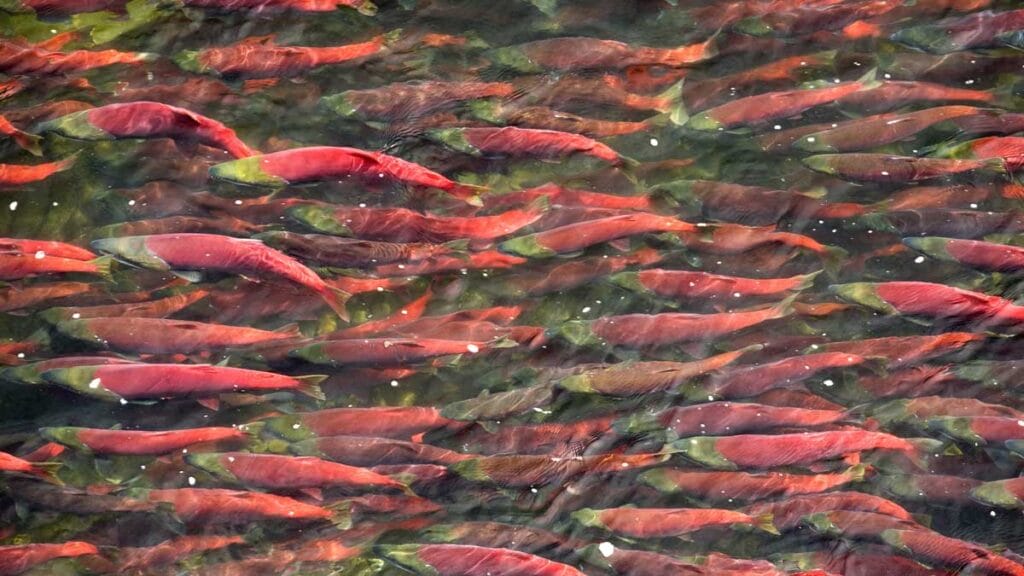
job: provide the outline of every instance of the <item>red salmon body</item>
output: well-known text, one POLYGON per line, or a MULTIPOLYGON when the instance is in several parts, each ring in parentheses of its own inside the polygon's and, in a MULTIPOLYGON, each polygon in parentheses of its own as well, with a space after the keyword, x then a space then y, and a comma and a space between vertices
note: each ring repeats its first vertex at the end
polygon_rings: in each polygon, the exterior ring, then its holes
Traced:
POLYGON ((291 498, 261 493, 219 489, 183 488, 171 489, 147 490, 140 499, 150 503, 168 503, 179 519, 190 524, 237 524, 268 520, 305 521, 326 520, 332 518, 332 512, 328 509, 303 503, 291 498))
POLYGON ((802 382, 825 370, 849 368, 868 362, 867 358, 854 354, 839 352, 828 352, 787 358, 766 364, 734 367, 711 376, 708 385, 704 387, 711 396, 724 399, 753 397, 769 389, 798 387, 802 382))
POLYGON ((292 351, 289 356, 313 363, 340 366, 374 364, 381 364, 388 366, 419 362, 440 356, 467 354, 471 355, 493 348, 491 344, 484 342, 455 341, 426 338, 399 338, 365 338, 328 340, 302 347, 292 351))
POLYGON ((505 241, 499 245, 502 250, 523 256, 537 258, 550 257, 560 253, 574 252, 593 245, 633 235, 660 232, 690 232, 697 229, 694 224, 670 217, 644 213, 635 213, 584 221, 505 241))
POLYGON ((414 436, 436 429, 450 427, 457 429, 466 425, 441 416, 440 411, 432 407, 412 407, 338 408, 328 409, 273 418, 262 424, 269 432, 287 439, 302 440, 312 437, 349 436, 381 437, 407 440, 414 436))
POLYGON ((863 480, 865 469, 862 465, 840 473, 806 475, 771 472, 762 473, 697 471, 663 468, 643 472, 640 477, 643 482, 665 493, 678 493, 706 500, 719 501, 757 501, 772 498, 782 498, 806 494, 816 494, 863 480))
POLYGON ((509 126, 501 128, 479 127, 442 129, 431 132, 430 137, 460 151, 479 156, 498 156, 527 157, 547 159, 560 159, 577 153, 594 157, 613 164, 620 164, 622 160, 618 153, 607 146, 588 137, 573 133, 509 126))
POLYGON ((97 454, 136 455, 158 455, 171 453, 198 444, 221 443, 242 443, 248 438, 247 434, 236 428, 226 427, 214 427, 164 431, 113 430, 65 427, 63 428, 44 428, 40 431, 44 436, 71 447, 82 449, 97 454))
POLYGON ((31 544, 0 546, 0 574, 7 576, 14 576, 53 559, 74 557, 100 554, 99 549, 92 544, 77 541, 54 544, 45 544, 41 543, 31 544))
POLYGON ((57 173, 61 172, 70 168, 75 160, 74 156, 59 161, 34 165, 24 165, 0 164, 0 187, 15 187, 42 181, 57 173))
POLYGON ((283 333, 244 327, 154 318, 89 318, 59 322, 57 329, 70 337, 86 341, 117 350, 153 354, 193 353, 226 348, 241 348, 269 341, 291 339, 300 335, 294 326, 283 333))
POLYGON ((201 468, 219 478, 251 487, 271 489, 292 489, 326 487, 338 487, 363 490, 388 489, 406 489, 403 484, 386 476, 365 469, 327 461, 318 458, 269 454, 256 454, 241 452, 214 454, 189 454, 185 459, 192 465, 201 468))
POLYGON ((386 50, 387 40, 384 36, 378 36, 368 41, 342 46, 321 47, 279 46, 269 37, 250 38, 232 46, 204 49, 197 52, 186 52, 179 54, 176 60, 184 69, 197 72, 207 72, 227 77, 265 78, 295 75, 323 66, 357 62, 386 50))
POLYGON ((707 528, 743 524, 756 526, 771 521, 753 517, 741 512, 717 509, 657 508, 634 508, 630 507, 599 510, 584 509, 574 513, 573 517, 586 526, 593 526, 603 528, 619 536, 637 538, 660 538, 684 535, 707 528))
POLYGON ((534 555, 507 549, 454 544, 411 544, 383 546, 377 548, 378 552, 391 561, 410 570, 424 571, 441 576, 583 576, 582 572, 568 565, 556 562, 534 555))
POLYGON ((976 240, 934 237, 926 238, 908 238, 903 240, 905 244, 914 249, 936 258, 954 261, 981 270, 995 272, 1013 272, 1024 269, 1024 248, 1008 245, 976 240))
POLYGON ((845 299, 885 313, 892 313, 925 316, 935 318, 978 322, 979 329, 991 326, 1014 326, 1024 321, 1024 309, 1003 298, 929 282, 896 281, 880 283, 855 283, 831 286, 832 290, 845 299))
POLYGON ((562 37, 535 41, 494 51, 493 56, 496 63, 531 72, 539 71, 544 69, 565 71, 589 69, 614 69, 643 64, 657 64, 674 67, 697 63, 712 57, 717 53, 713 39, 696 44, 674 48, 635 47, 621 42, 584 37, 562 37))
POLYGON ((625 287, 650 292, 663 297, 683 300, 694 299, 717 299, 721 300, 783 296, 791 292, 805 289, 814 281, 815 274, 794 276, 787 278, 754 279, 719 275, 699 271, 648 269, 633 273, 625 273, 613 277, 612 281, 625 287))
POLYGON ((884 450, 901 452, 913 455, 916 450, 915 445, 905 439, 888 434, 858 430, 832 431, 772 435, 748 435, 684 438, 674 444, 689 458, 709 467, 724 469, 746 468, 763 469, 805 464, 838 458, 851 453, 874 450, 884 450))
POLYGON ((473 454, 464 454, 426 444, 394 439, 363 436, 347 436, 340 435, 315 438, 298 442, 291 445, 292 452, 297 454, 315 456, 349 465, 362 467, 377 466, 431 464, 446 465, 472 458, 473 454))
POLYGON ((203 396, 242 391, 295 390, 316 393, 309 389, 324 377, 320 376, 292 377, 277 373, 213 365, 145 364, 138 363, 100 366, 80 366, 56 369, 43 373, 44 380, 66 386, 85 394, 101 396, 112 395, 117 398, 134 399, 203 396))
POLYGON ((365 14, 372 15, 377 11, 373 3, 368 0, 182 0, 185 5, 203 8, 228 11, 241 10, 258 12, 281 10, 291 10, 303 12, 331 12, 344 7, 354 8, 365 14))
POLYGON ((0 280, 14 280, 41 275, 68 273, 76 273, 96 275, 107 278, 109 275, 110 259, 79 260, 50 256, 41 250, 33 253, 11 252, 0 252, 0 280))

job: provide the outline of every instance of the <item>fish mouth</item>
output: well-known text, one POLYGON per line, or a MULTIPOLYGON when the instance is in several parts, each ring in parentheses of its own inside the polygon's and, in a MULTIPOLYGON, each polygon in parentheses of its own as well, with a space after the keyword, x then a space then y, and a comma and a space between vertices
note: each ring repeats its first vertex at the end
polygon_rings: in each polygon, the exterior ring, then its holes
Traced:
POLYGON ((832 155, 823 154, 808 157, 803 159, 802 162, 806 167, 814 171, 826 174, 833 175, 836 173, 835 168, 831 165, 832 155))

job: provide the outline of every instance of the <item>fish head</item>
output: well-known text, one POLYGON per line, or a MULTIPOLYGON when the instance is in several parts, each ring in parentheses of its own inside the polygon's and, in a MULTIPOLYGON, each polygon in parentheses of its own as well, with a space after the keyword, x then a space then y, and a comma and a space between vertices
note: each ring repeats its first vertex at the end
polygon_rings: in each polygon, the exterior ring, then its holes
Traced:
POLYGON ((238 480, 222 463, 222 459, 229 459, 233 458, 229 454, 209 453, 190 453, 185 456, 186 462, 190 465, 203 471, 221 480, 233 482, 238 480))
POLYGON ((912 249, 931 257, 943 260, 951 261, 955 260, 949 253, 947 249, 948 239, 939 237, 909 237, 902 240, 903 244, 912 249))
POLYGON ((403 544, 401 545, 379 545, 374 547, 374 553, 379 556, 396 565, 414 573, 426 576, 437 576, 438 572, 436 569, 420 559, 418 553, 421 547, 419 544, 403 544))
MULTIPOLYGON (((54 326, 60 333, 67 337, 100 345, 105 344, 91 329, 85 319, 70 319, 58 323, 54 326)), ((49 372, 56 372, 56 370, 48 371, 49 372)))
POLYGON ((976 500, 985 504, 1005 508, 1015 509, 1024 507, 1024 502, 1008 489, 1005 482, 999 481, 987 482, 971 490, 971 497, 976 500))
POLYGON ((491 50, 486 54, 492 65, 502 68, 512 69, 521 73, 542 73, 544 69, 531 60, 522 50, 516 47, 504 47, 491 50))
POLYGON ((815 532, 822 535, 826 535, 834 537, 838 537, 842 535, 841 529, 835 525, 827 513, 817 513, 802 517, 802 523, 809 527, 815 532))
POLYGON ((197 51, 187 50, 178 53, 171 59, 183 70, 195 73, 203 73, 207 71, 208 67, 200 61, 201 52, 197 51))
POLYGON ((325 206, 305 205, 299 205, 288 208, 287 213, 290 218, 304 225, 309 228, 323 233, 341 236, 353 236, 351 230, 336 218, 333 210, 325 206))
POLYGON ((937 417, 932 418, 927 421, 928 428, 938 431, 951 438, 983 445, 986 441, 973 431, 970 418, 960 417, 937 417))
POLYGON ((317 343, 295 349, 289 352, 288 357, 300 359, 310 363, 326 365, 334 364, 336 362, 326 352, 322 343, 317 343))
POLYGON ((1024 49, 1024 30, 1017 30, 1007 34, 998 35, 997 39, 999 42, 1017 49, 1024 49))
POLYGON ((684 208, 689 212, 695 212, 700 213, 703 208, 703 204, 697 193, 694 189, 697 182, 692 180, 676 180, 659 184, 651 189, 650 194, 669 198, 673 202, 684 208))
POLYGON ((140 267, 155 270, 170 270, 171 268, 169 264, 157 256, 147 247, 147 236, 124 236, 99 239, 93 241, 89 244, 94 250, 111 255, 117 260, 140 267))
POLYGON ((282 188, 288 185, 287 180, 266 172, 263 168, 263 160, 261 156, 251 156, 251 157, 230 161, 214 165, 209 170, 209 176, 212 178, 242 185, 282 188))
POLYGON ((481 155, 480 151, 469 142, 466 137, 462 128, 444 128, 428 130, 425 135, 429 139, 454 150, 467 154, 475 156, 481 155))
POLYGON ((823 137, 822 132, 810 134, 802 137, 793 142, 791 147, 808 152, 828 153, 837 152, 836 148, 823 137))
POLYGON ((680 453, 686 458, 707 467, 722 470, 732 470, 737 469, 736 465, 724 457, 716 448, 717 437, 702 437, 682 438, 670 444, 668 451, 680 453))
POLYGON ((600 511, 589 508, 583 508, 572 513, 570 517, 582 526, 594 528, 603 528, 605 527, 600 518, 600 511))
POLYGON ((321 102, 324 106, 336 114, 346 118, 356 116, 358 112, 357 107, 350 102, 346 91, 335 95, 321 97, 321 102))
POLYGON ((316 435, 303 424, 300 415, 292 414, 272 418, 262 421, 259 432, 262 437, 279 438, 294 443, 313 438, 316 435))
POLYGON ((1005 445, 1008 450, 1024 458, 1024 440, 1010 440, 1005 442, 1005 445))
POLYGON ((880 312, 888 314, 898 315, 899 311, 878 295, 874 283, 860 282, 853 283, 833 285, 829 287, 830 292, 849 302, 861 305, 880 312))
POLYGON ((716 131, 723 128, 722 123, 707 112, 702 112, 688 118, 684 125, 688 129, 700 131, 716 131))
POLYGON ((528 258, 549 258, 557 255, 557 252, 540 244, 537 239, 536 235, 532 234, 513 238, 505 241, 499 244, 499 249, 504 252, 528 258))
POLYGON ((77 367, 62 368, 46 371, 41 376, 44 381, 64 387, 81 394, 92 397, 110 401, 119 401, 121 397, 103 386, 102 378, 97 374, 99 367, 91 366, 75 366, 77 367))
POLYGON ((39 430, 41 436, 47 440, 85 452, 90 452, 89 448, 79 440, 78 434, 81 429, 76 427, 44 427, 39 430))
POLYGON ((41 133, 52 132, 68 138, 83 140, 113 140, 114 136, 92 124, 89 119, 92 110, 83 110, 42 123, 37 128, 37 132, 41 133))
POLYGON ((803 159, 802 162, 806 167, 814 171, 830 175, 834 175, 836 171, 833 162, 835 155, 825 154, 821 154, 808 157, 803 159))
MULTIPOLYGON (((378 12, 378 6, 369 0, 364 0, 358 4, 354 6, 359 14, 366 16, 375 16, 378 12)), ((353 5, 347 0, 338 0, 338 7, 353 7, 353 5)))
POLYGON ((669 494, 675 493, 679 491, 679 486, 669 478, 667 470, 659 468, 643 472, 638 478, 643 483, 654 488, 662 493, 669 494))
POLYGON ((944 27, 936 25, 923 25, 904 28, 894 33, 889 37, 892 41, 924 51, 941 54, 957 50, 956 42, 951 39, 944 27))

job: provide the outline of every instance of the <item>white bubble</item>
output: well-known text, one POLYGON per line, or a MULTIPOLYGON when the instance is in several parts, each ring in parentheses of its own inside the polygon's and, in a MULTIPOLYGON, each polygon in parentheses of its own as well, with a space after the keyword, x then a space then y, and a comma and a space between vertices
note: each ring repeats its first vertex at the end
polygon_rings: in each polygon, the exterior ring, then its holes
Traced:
POLYGON ((196 485, 196 481, 195 477, 189 476, 187 480, 189 485, 191 486, 195 486, 196 485))
POLYGON ((40 250, 35 253, 35 258, 37 259, 41 259, 45 258, 46 255, 44 251, 40 250))
POLYGON ((467 349, 470 353, 474 353, 474 354, 479 352, 479 348, 477 345, 473 344, 467 344, 467 349))
POLYGON ((99 378, 94 378, 89 382, 88 387, 91 389, 97 389, 100 387, 101 383, 101 379, 99 378))
POLYGON ((600 543, 598 547, 601 554, 606 558, 611 556, 615 551, 615 546, 611 543, 606 541, 601 543, 600 543))
POLYGON ((656 147, 659 145, 659 141, 655 138, 651 138, 650 140, 650 144, 652 147, 656 147))
POLYGON ((12 211, 16 210, 18 206, 18 202, 16 201, 12 201, 9 205, 9 209, 12 211))

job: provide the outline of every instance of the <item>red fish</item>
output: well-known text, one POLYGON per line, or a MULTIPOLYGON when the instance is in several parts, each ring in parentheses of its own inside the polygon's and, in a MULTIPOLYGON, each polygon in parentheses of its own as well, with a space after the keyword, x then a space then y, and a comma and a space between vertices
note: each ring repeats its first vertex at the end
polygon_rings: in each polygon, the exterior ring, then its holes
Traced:
POLYGON ((240 348, 274 340, 290 340, 300 335, 296 326, 289 326, 281 331, 270 331, 244 327, 164 319, 144 318, 115 318, 68 319, 57 324, 57 330, 70 337, 117 350, 151 354, 186 354, 226 348, 240 348))
POLYGON ((317 375, 294 377, 270 372, 211 365, 153 364, 128 364, 93 366, 81 366, 55 369, 42 374, 43 380, 67 387, 84 394, 107 399, 135 399, 202 396, 241 391, 294 390, 314 397, 323 398, 317 384, 326 377, 317 375))
POLYGON ((44 256, 50 256, 67 259, 87 261, 95 259, 96 255, 86 249, 67 243, 55 241, 28 239, 0 238, 0 252, 16 252, 36 254, 42 252, 44 256))
POLYGON ((344 304, 350 295, 328 285, 314 272, 290 257, 255 240, 208 234, 171 234, 167 235, 133 236, 97 240, 92 243, 97 249, 146 268, 162 270, 185 270, 214 271, 282 278, 306 287, 315 292, 344 320, 348 317, 344 304))
POLYGON ((156 56, 152 54, 109 50, 94 51, 82 50, 67 52, 60 52, 41 47, 26 46, 9 41, 0 41, 0 70, 9 75, 41 76, 46 75, 71 74, 118 64, 127 64, 134 65, 155 60, 156 56))
POLYGON ((501 194, 492 194, 484 197, 484 208, 490 210, 508 208, 523 205, 528 205, 544 197, 551 205, 588 207, 624 210, 650 211, 654 208, 652 200, 648 195, 632 196, 619 195, 564 187, 553 183, 548 183, 537 187, 501 194))
POLYGON ((989 91, 955 88, 940 84, 912 81, 882 81, 872 88, 840 97, 836 102, 840 107, 851 108, 873 113, 882 112, 908 104, 920 102, 969 102, 981 104, 993 104, 996 100, 996 93, 989 91))
POLYGON ((694 224, 670 217, 646 213, 636 213, 584 221, 505 241, 498 246, 504 251, 532 258, 546 258, 562 253, 574 252, 601 243, 633 235, 660 232, 690 232, 698 229, 694 224))
POLYGON ((693 299, 717 299, 721 301, 784 296, 792 292, 803 290, 810 287, 818 273, 814 273, 786 278, 775 278, 761 279, 724 276, 698 271, 648 269, 636 272, 627 272, 614 275, 609 279, 614 283, 637 292, 654 294, 658 296, 686 301, 693 299))
POLYGON ((320 47, 280 46, 275 43, 272 36, 252 37, 230 46, 208 48, 197 51, 184 51, 175 57, 176 63, 184 69, 192 72, 216 74, 225 77, 263 78, 296 75, 321 66, 355 63, 362 61, 371 56, 383 53, 394 38, 382 34, 364 42, 341 46, 320 47))
POLYGON ((617 346, 640 348, 669 345, 684 342, 717 338, 772 320, 786 317, 792 313, 792 303, 788 300, 776 305, 754 310, 712 314, 674 313, 646 314, 633 314, 617 316, 608 316, 580 324, 568 324, 562 328, 562 334, 573 342, 581 343, 595 341, 617 346))
POLYGON ((70 542, 48 544, 42 543, 0 546, 0 574, 7 576, 17 575, 57 558, 69 558, 100 554, 99 550, 94 544, 78 541, 68 541, 70 542))
POLYGON ((654 192, 665 192, 689 213, 699 214, 709 219, 758 226, 774 225, 785 219, 803 220, 816 219, 839 219, 848 218, 865 213, 869 209, 862 204, 830 202, 806 193, 706 180, 681 180, 658 185, 654 192))
POLYGON ((172 315, 207 297, 209 293, 205 290, 195 290, 188 292, 167 297, 158 300, 107 305, 59 307, 49 309, 41 313, 41 317, 52 323, 70 319, 101 317, 116 317, 120 316, 162 318, 172 315))
POLYGON ((1003 12, 985 11, 961 17, 954 17, 928 24, 923 24, 903 29, 893 34, 892 40, 929 52, 943 54, 965 50, 970 48, 995 46, 996 40, 1000 35, 1020 30, 1024 22, 1024 10, 1013 10, 1003 12))
POLYGON ((855 354, 840 352, 827 352, 786 358, 770 363, 730 368, 712 375, 706 385, 699 387, 709 396, 720 399, 749 398, 771 389, 797 387, 804 381, 825 370, 842 369, 860 365, 869 362, 867 358, 855 354))
POLYGON ((586 508, 573 513, 572 517, 583 526, 599 528, 623 537, 634 538, 661 538, 684 535, 707 528, 737 525, 750 525, 773 534, 778 532, 772 523, 771 515, 756 517, 735 511, 719 509, 673 508, 637 508, 630 507, 598 510, 586 508))
POLYGON ((972 490, 983 483, 979 480, 964 477, 932 474, 912 475, 891 475, 887 474, 879 478, 885 490, 902 501, 963 505, 969 504, 972 490))
POLYGON ((55 274, 77 273, 95 275, 105 279, 110 279, 110 267, 113 261, 108 257, 104 257, 87 260, 71 259, 48 255, 40 250, 33 253, 14 252, 8 251, 0 252, 0 280, 15 280, 42 275, 55 274))
POLYGON ((979 342, 986 339, 986 335, 961 332, 948 332, 943 334, 922 336, 886 337, 854 341, 832 342, 812 347, 815 352, 839 352, 852 354, 868 358, 885 358, 890 368, 917 364, 923 360, 956 352, 965 348, 972 343, 979 342))
POLYGON ((817 513, 838 510, 863 511, 887 515, 903 521, 914 521, 914 517, 906 509, 891 501, 881 497, 861 492, 831 492, 833 493, 801 495, 775 501, 756 503, 741 509, 749 515, 772 514, 776 526, 781 530, 789 530, 797 527, 804 517, 817 513))
POLYGON ((523 209, 512 209, 495 215, 469 217, 429 215, 403 208, 360 208, 319 204, 294 206, 288 210, 289 216, 307 226, 326 233, 394 242, 443 242, 463 240, 492 240, 512 233, 540 219, 544 213, 544 206, 533 204, 523 209))
POLYGON ((346 436, 346 435, 408 439, 415 435, 439 428, 461 428, 466 425, 442 416, 438 408, 409 406, 405 407, 343 408, 328 409, 277 417, 249 427, 263 428, 272 434, 293 441, 304 440, 313 437, 346 436))
POLYGON ((391 84, 377 88, 358 90, 350 90, 331 96, 326 96, 322 100, 330 109, 343 116, 355 116, 369 119, 402 120, 456 107, 462 102, 485 98, 506 98, 515 94, 515 85, 503 82, 466 82, 420 81, 391 84))
MULTIPOLYGON (((584 117, 542 106, 505 105, 494 101, 479 101, 470 104, 474 117, 490 124, 542 131, 547 131, 576 134, 591 138, 606 138, 648 131, 656 128, 665 122, 661 116, 642 121, 628 121, 606 120, 584 117)), ((465 151, 475 155, 481 153, 479 149, 473 148, 465 151)), ((506 152, 495 152, 494 155, 513 155, 506 152)), ((539 155, 535 147, 530 156, 539 155)), ((570 139, 562 137, 562 142, 567 144, 570 139)), ((586 142, 579 139, 580 144, 586 142)), ((566 155, 572 151, 567 149, 566 155)))
POLYGON ((300 234, 284 231, 265 232, 257 237, 267 244, 304 260, 340 267, 369 267, 394 263, 410 263, 453 253, 458 247, 449 245, 422 243, 398 243, 378 242, 316 234, 300 234))
POLYGON ((1024 268, 1024 248, 1003 244, 974 240, 934 237, 923 237, 919 238, 905 238, 903 242, 911 248, 938 259, 957 262, 976 269, 994 272, 1015 272, 1024 268))
POLYGON ((503 347, 500 343, 465 341, 455 341, 425 338, 397 338, 367 338, 326 340, 303 346, 292 351, 289 356, 317 364, 340 366, 371 364, 382 364, 386 366, 401 364, 420 362, 439 356, 474 354, 503 347))
POLYGON ((266 186, 275 188, 318 181, 333 181, 355 178, 377 182, 384 180, 415 187, 435 188, 472 203, 480 203, 476 196, 479 190, 475 187, 455 182, 420 165, 390 155, 353 148, 320 146, 292 149, 219 164, 209 169, 211 177, 240 184, 266 186))
POLYGON ((888 434, 861 430, 843 430, 772 435, 747 435, 683 438, 672 445, 688 458, 710 468, 730 470, 741 468, 770 468, 806 464, 837 458, 851 453, 873 450, 895 451, 915 455, 918 448, 906 439, 888 434))
POLYGON ((217 121, 186 109, 155 102, 137 101, 120 104, 111 104, 79 112, 44 123, 38 129, 43 132, 54 132, 67 137, 83 140, 105 140, 123 138, 172 138, 176 140, 194 141, 224 150, 237 158, 245 158, 258 153, 241 141, 232 129, 217 121))
POLYGON ((305 522, 331 519, 334 514, 328 509, 303 503, 292 498, 262 493, 219 489, 181 488, 144 490, 133 496, 131 500, 155 505, 168 504, 175 515, 184 522, 195 525, 224 524, 235 524, 269 520, 305 522))
POLYGON ((622 427, 627 433, 639 433, 651 430, 666 430, 678 437, 684 437, 706 435, 721 436, 768 431, 781 428, 815 428, 838 423, 849 418, 845 412, 834 410, 811 410, 800 408, 779 407, 750 403, 726 402, 711 402, 702 404, 665 409, 652 415, 640 414, 627 418, 622 427))
POLYGON ((427 444, 394 439, 363 436, 332 435, 304 440, 291 444, 289 448, 292 453, 305 456, 313 456, 353 466, 379 466, 417 464, 433 464, 446 465, 472 458, 473 454, 463 454, 427 444))
POLYGON ((847 153, 845 154, 824 154, 807 157, 802 162, 809 168, 815 171, 835 176, 841 179, 874 182, 911 182, 955 175, 975 171, 1003 174, 1008 170, 1003 158, 990 158, 981 160, 936 158, 864 153, 847 153))
POLYGON ((612 256, 606 255, 580 258, 556 266, 545 273, 529 274, 524 271, 511 280, 515 288, 531 295, 538 295, 569 290, 608 276, 629 266, 653 264, 662 260, 664 256, 656 250, 644 247, 629 255, 623 256, 612 256), (517 286, 521 283, 525 286, 521 289, 517 286))
POLYGON ((187 454, 186 461, 191 465, 202 469, 219 479, 251 487, 270 489, 290 489, 336 487, 366 491, 386 489, 409 490, 405 485, 389 477, 361 468, 330 462, 313 457, 305 457, 270 454, 254 454, 242 452, 227 452, 229 453, 187 454))
POLYGON ((892 529, 884 531, 881 535, 882 539, 891 546, 905 553, 930 564, 944 566, 957 571, 995 576, 1018 576, 1024 573, 1024 567, 1006 558, 997 555, 981 545, 949 537, 924 528, 916 529, 892 529))
POLYGON ((981 112, 978 108, 967 106, 942 106, 904 114, 887 114, 847 121, 834 128, 808 134, 795 142, 793 147, 812 152, 847 152, 868 149, 911 138, 930 126, 955 118, 975 115, 981 112))
POLYGON ((989 327, 1012 327, 1024 321, 1024 308, 1000 297, 929 282, 894 281, 879 283, 856 283, 836 285, 829 288, 844 299, 887 314, 901 314, 925 316, 931 318, 978 322, 978 329, 989 327))
POLYGON ((59 428, 40 428, 40 434, 44 437, 64 445, 96 454, 115 455, 159 455, 172 453, 199 444, 235 444, 244 443, 249 436, 235 427, 215 427, 162 431, 114 430, 68 427, 59 428))
POLYGON ((873 72, 864 78, 856 81, 831 84, 818 88, 764 93, 737 99, 702 112, 687 119, 685 125, 690 129, 704 131, 714 131, 744 126, 762 124, 772 120, 786 118, 799 114, 815 107, 829 104, 846 95, 873 87, 876 83, 873 78, 873 72))
POLYGON ((407 544, 378 546, 377 552, 392 562, 411 571, 427 572, 439 576, 583 576, 583 573, 571 566, 526 553, 507 549, 454 544, 407 544))
POLYGON ((574 133, 507 126, 499 128, 485 127, 449 128, 428 131, 427 137, 458 151, 475 156, 490 157, 521 157, 551 159, 560 159, 576 154, 590 156, 618 166, 626 160, 611 148, 591 138, 574 133))
POLYGON ((977 160, 986 159, 1002 159, 1009 170, 1014 171, 1024 168, 1024 137, 1004 136, 989 136, 938 150, 936 154, 942 156, 959 159, 977 160))
POLYGON ((657 392, 671 392, 685 387, 689 382, 700 376, 714 372, 734 362, 750 349, 742 349, 690 362, 670 362, 664 361, 626 362, 585 368, 581 372, 558 381, 557 387, 577 393, 593 393, 613 396, 630 397, 657 392))
POLYGON ((246 541, 242 536, 227 536, 203 534, 204 535, 183 536, 172 539, 153 546, 137 548, 133 547, 120 547, 117 554, 117 563, 120 570, 127 573, 141 573, 159 566, 164 566, 212 550, 217 550, 236 545, 244 545, 246 541))
POLYGON ((660 468, 643 472, 638 478, 643 482, 667 494, 682 494, 703 500, 722 501, 756 501, 819 493, 863 481, 867 470, 866 466, 858 465, 843 472, 811 475, 790 474, 777 472, 752 473, 728 471, 694 471, 682 469, 660 468))
POLYGON ((522 488, 563 484, 570 478, 588 474, 623 473, 658 465, 669 459, 669 454, 638 454, 609 454, 598 456, 507 455, 481 456, 451 464, 449 469, 470 481, 498 485, 503 487, 522 488))
POLYGON ((993 416, 976 416, 964 417, 942 416, 927 420, 929 427, 956 439, 976 444, 999 443, 1024 439, 1024 419, 1017 417, 993 416))
POLYGON ((5 288, 0 288, 0 312, 17 312, 53 300, 90 292, 95 287, 89 283, 79 282, 50 282, 23 286, 12 285, 5 288))
POLYGON ((589 69, 618 69, 635 65, 648 64, 678 67, 701 62, 717 55, 714 38, 695 44, 673 48, 655 48, 629 45, 621 42, 584 37, 564 37, 539 40, 515 46, 501 48, 491 51, 490 58, 493 64, 526 73, 537 73, 547 70, 570 71, 589 69))
POLYGON ((406 276, 410 275, 421 276, 457 271, 488 269, 503 269, 516 267, 527 263, 528 259, 495 250, 489 250, 478 252, 473 252, 463 255, 446 255, 436 256, 408 264, 391 264, 375 267, 374 274, 385 277, 394 276, 406 276))
POLYGON ((0 452, 0 471, 18 473, 45 477, 49 477, 49 473, 41 467, 39 463, 32 462, 25 460, 4 452, 0 452))
POLYGON ((62 172, 70 168, 75 162, 75 155, 59 161, 34 165, 24 165, 0 164, 0 187, 15 187, 42 181, 57 173, 62 172))
MULTIPOLYGON (((561 455, 577 446, 585 446, 593 442, 611 429, 613 418, 609 416, 591 418, 570 422, 560 422, 519 425, 505 425, 490 431, 483 428, 471 428, 453 437, 450 442, 459 446, 461 450, 485 455, 504 454, 548 454, 561 455)), ((425 441, 431 442, 429 433, 425 441)))

